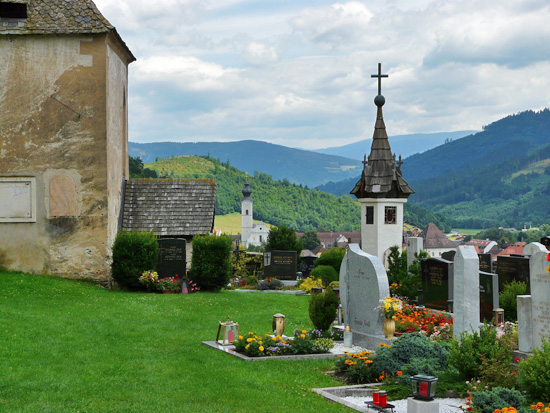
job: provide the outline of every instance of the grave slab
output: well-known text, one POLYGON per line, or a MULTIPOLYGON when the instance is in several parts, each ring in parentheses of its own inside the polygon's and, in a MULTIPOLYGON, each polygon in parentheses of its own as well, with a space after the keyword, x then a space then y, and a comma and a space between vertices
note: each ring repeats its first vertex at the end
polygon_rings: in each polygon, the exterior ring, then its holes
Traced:
POLYGON ((375 348, 381 343, 390 344, 391 340, 385 339, 383 333, 383 316, 379 307, 385 298, 390 295, 388 279, 383 265, 379 258, 362 251, 357 244, 349 244, 340 269, 340 297, 343 308, 345 323, 350 325, 353 336, 353 344, 368 348, 375 348))
POLYGON ((546 272, 546 268, 550 263, 545 259, 549 251, 540 251, 531 256, 530 261, 531 304, 532 314, 533 347, 541 348, 543 339, 550 340, 550 274, 546 272))
POLYGON ((532 311, 531 295, 518 295, 516 298, 517 302, 518 328, 518 350, 525 353, 532 352, 533 342, 533 334, 532 311))
POLYGON ((480 313, 479 260, 474 246, 459 246, 455 257, 454 266, 454 292, 453 311, 454 315, 453 322, 453 335, 458 338, 463 331, 478 330, 479 327, 480 313))

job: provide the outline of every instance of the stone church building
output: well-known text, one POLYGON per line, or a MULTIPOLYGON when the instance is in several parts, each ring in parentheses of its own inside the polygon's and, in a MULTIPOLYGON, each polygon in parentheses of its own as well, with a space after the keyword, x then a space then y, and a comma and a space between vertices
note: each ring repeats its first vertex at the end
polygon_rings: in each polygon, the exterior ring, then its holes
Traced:
POLYGON ((104 280, 109 276, 110 250, 120 224, 124 183, 128 176, 128 130, 127 123, 128 81, 128 65, 136 59, 112 25, 104 18, 91 0, 0 0, 0 266, 23 271, 104 280))

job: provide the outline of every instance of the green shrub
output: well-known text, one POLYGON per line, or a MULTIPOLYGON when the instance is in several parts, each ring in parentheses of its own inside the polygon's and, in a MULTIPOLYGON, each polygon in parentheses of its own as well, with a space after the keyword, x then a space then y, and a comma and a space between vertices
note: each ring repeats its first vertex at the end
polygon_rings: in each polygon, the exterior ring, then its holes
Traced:
POLYGON ((518 383, 521 389, 526 390, 531 402, 540 401, 544 401, 550 399, 550 341, 543 340, 541 348, 534 348, 532 357, 527 358, 519 363, 519 372, 518 383))
POLYGON ((438 373, 443 370, 441 366, 440 360, 436 358, 426 358, 412 357, 409 362, 401 366, 402 374, 400 378, 400 382, 405 384, 410 385, 410 376, 416 375, 418 374, 432 376, 438 376, 438 373))
POLYGON ((335 271, 339 274, 341 263, 345 255, 345 249, 339 248, 334 247, 329 250, 325 251, 319 258, 315 260, 314 265, 316 268, 320 266, 328 265, 333 267, 335 271))
POLYGON ((447 363, 448 353, 446 347, 437 342, 432 342, 425 336, 419 333, 407 333, 395 340, 391 347, 381 347, 377 349, 374 361, 374 369, 379 372, 383 371, 387 374, 395 374, 398 370, 402 370, 403 366, 409 364, 409 370, 412 371, 424 365, 423 360, 428 358, 433 365, 433 371, 439 371, 447 369, 447 363))
POLYGON ((315 287, 321 288, 323 287, 322 282, 320 279, 316 279, 315 277, 308 277, 297 284, 299 289, 303 291, 307 294, 311 293, 311 289, 315 287))
POLYGON ((323 353, 327 353, 334 347, 334 343, 332 339, 330 338, 320 338, 313 340, 313 345, 316 352, 323 353))
POLYGON ((245 280, 246 285, 256 285, 258 281, 258 280, 256 276, 249 275, 251 276, 247 276, 245 280))
POLYGON ((509 283, 505 283, 503 289, 499 294, 499 301, 500 307, 504 309, 504 315, 506 321, 517 321, 517 295, 525 295, 527 290, 527 286, 525 282, 524 282, 514 280, 509 283))
POLYGON ((331 288, 327 288, 324 294, 314 294, 310 297, 309 304, 309 317, 315 327, 316 328, 323 331, 329 329, 336 317, 336 313, 339 303, 339 299, 331 288))
POLYGON ((337 271, 333 267, 329 265, 321 265, 316 267, 311 273, 311 276, 322 280, 325 285, 327 285, 335 281, 339 281, 339 275, 337 271))
POLYGON ((347 354, 343 356, 339 356, 335 364, 335 370, 337 374, 342 375, 347 383, 354 384, 370 383, 376 381, 379 376, 379 372, 377 372, 373 366, 371 354, 369 351, 352 354, 347 354))
POLYGON ((477 391, 472 393, 473 404, 477 411, 484 413, 493 413, 495 409, 500 409, 512 406, 518 408, 525 403, 525 399, 519 390, 511 389, 503 387, 496 387, 491 390, 481 391, 477 391))
POLYGON ((140 277, 144 271, 155 270, 157 265, 159 249, 157 238, 152 232, 121 231, 117 234, 112 250, 113 261, 111 266, 113 279, 123 287, 132 288, 143 288, 139 281, 140 277))
POLYGON ((498 340, 496 331, 491 324, 484 324, 480 329, 479 333, 473 330, 472 333, 464 332, 460 335, 460 340, 452 339, 451 344, 449 362, 462 374, 465 379, 470 379, 480 377, 481 367, 484 358, 488 362, 495 360, 500 360, 504 365, 512 363, 513 343, 509 336, 504 335, 498 340))
POLYGON ((215 235, 198 235, 193 238, 193 245, 192 266, 191 266, 193 281, 203 290, 218 291, 229 283, 231 267, 230 260, 231 238, 226 235, 217 236, 215 235))

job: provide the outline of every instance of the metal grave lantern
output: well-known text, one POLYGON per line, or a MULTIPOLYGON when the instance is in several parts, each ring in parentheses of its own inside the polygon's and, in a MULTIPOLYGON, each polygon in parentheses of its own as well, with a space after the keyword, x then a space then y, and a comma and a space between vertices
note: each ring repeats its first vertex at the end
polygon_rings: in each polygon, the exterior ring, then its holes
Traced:
POLYGON ((438 379, 437 377, 421 375, 415 375, 410 377, 412 394, 413 398, 421 400, 431 400, 435 397, 437 386, 438 379))
POLYGON ((497 308, 493 310, 494 316, 494 325, 497 326, 504 324, 504 309, 500 308, 497 308))
POLYGON ((218 333, 217 332, 216 342, 224 346, 229 345, 239 337, 238 323, 232 322, 228 315, 227 322, 219 322, 218 333))
POLYGON ((272 329, 275 336, 282 336, 284 332, 285 326, 285 317, 282 313, 278 313, 273 316, 272 329))

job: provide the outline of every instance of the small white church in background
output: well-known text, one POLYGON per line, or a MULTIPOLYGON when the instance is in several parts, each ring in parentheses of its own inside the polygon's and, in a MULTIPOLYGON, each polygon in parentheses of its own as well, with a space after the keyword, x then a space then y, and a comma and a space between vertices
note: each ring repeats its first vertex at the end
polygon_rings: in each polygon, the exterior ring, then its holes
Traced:
POLYGON ((241 243, 245 248, 251 245, 254 246, 260 246, 266 243, 269 232, 269 229, 265 223, 261 221, 255 224, 253 222, 253 200, 250 196, 252 192, 248 180, 245 180, 243 191, 242 189, 243 197, 241 203, 242 224, 241 243))

